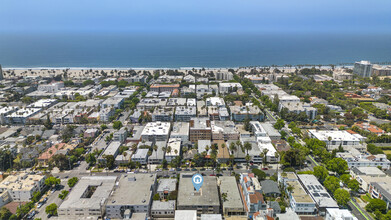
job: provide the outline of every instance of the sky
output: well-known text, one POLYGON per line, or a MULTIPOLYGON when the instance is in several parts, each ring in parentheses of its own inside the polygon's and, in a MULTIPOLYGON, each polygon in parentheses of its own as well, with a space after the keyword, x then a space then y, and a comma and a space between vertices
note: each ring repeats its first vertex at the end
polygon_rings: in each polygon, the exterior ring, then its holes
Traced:
POLYGON ((197 32, 201 33, 212 32, 233 32, 237 33, 252 32, 318 32, 391 33, 391 0, 261 0, 0 0, 0 32, 4 33, 23 32, 29 33, 36 32, 103 32, 107 33, 118 32, 143 33, 148 32, 161 33, 165 32, 174 33, 181 32, 188 33, 197 32))

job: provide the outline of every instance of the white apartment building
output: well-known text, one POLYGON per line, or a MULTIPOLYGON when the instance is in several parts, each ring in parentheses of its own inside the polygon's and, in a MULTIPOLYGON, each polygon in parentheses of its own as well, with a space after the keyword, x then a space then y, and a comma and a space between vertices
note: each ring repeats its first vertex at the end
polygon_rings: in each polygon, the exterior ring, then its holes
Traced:
POLYGON ((59 91, 60 89, 64 88, 64 83, 62 82, 52 82, 54 83, 47 84, 43 84, 39 85, 37 89, 38 91, 42 91, 50 93, 55 93, 59 91))
POLYGON ((390 167, 391 162, 388 160, 386 155, 385 154, 371 155, 360 154, 358 155, 354 155, 350 152, 338 152, 335 156, 343 159, 348 162, 347 163, 349 168, 350 169, 354 167, 380 167, 385 170, 389 169, 390 167))
POLYGON ((315 214, 316 210, 316 205, 314 201, 311 197, 312 196, 308 195, 298 180, 295 180, 291 181, 286 181, 287 184, 293 187, 293 188, 292 192, 288 192, 289 199, 290 205, 293 210, 294 211, 299 214, 315 214))
POLYGON ((143 165, 147 164, 148 158, 148 153, 149 149, 137 149, 136 153, 132 155, 131 160, 134 162, 138 162, 142 165, 143 165))
POLYGON ((6 121, 7 119, 9 123, 20 124, 25 124, 28 118, 32 116, 33 116, 41 111, 41 108, 23 108, 6 116, 6 121))
POLYGON ((217 97, 210 97, 206 99, 206 106, 212 106, 221 107, 225 107, 225 102, 223 98, 217 97))
POLYGON ((356 220, 358 219, 354 216, 352 214, 349 210, 345 209, 332 208, 328 208, 327 210, 326 208, 326 213, 325 220, 356 220))
POLYGON ((34 192, 42 190, 45 186, 45 182, 46 176, 42 175, 32 175, 25 173, 20 173, 15 175, 11 175, 4 179, 0 184, 0 194, 8 190, 10 196, 13 201, 26 201, 26 202, 30 201, 32 197, 34 192))
POLYGON ((235 92, 239 90, 242 90, 242 85, 239 83, 219 83, 219 92, 225 94, 223 93, 228 93, 235 92))
POLYGON ((165 159, 168 161, 166 162, 171 162, 174 158, 179 157, 181 152, 181 139, 177 138, 171 138, 168 140, 167 147, 168 149, 172 149, 171 150, 170 152, 166 152, 165 157, 165 159))
POLYGON ((159 122, 151 122, 147 123, 143 130, 141 134, 141 137, 143 141, 163 141, 168 139, 169 137, 170 130, 171 126, 171 123, 169 122, 163 122, 157 121, 159 122))
POLYGON ((350 147, 356 148, 360 148, 362 144, 359 142, 361 141, 358 137, 351 134, 346 131, 324 130, 308 130, 308 133, 311 138, 315 138, 322 141, 326 143, 326 147, 330 150, 337 149, 340 145, 346 150, 350 147))

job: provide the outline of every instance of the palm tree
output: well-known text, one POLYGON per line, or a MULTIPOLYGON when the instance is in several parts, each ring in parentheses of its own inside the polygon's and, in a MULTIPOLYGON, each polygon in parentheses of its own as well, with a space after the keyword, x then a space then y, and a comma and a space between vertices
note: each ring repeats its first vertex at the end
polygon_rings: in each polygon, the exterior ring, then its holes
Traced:
POLYGON ((236 144, 233 142, 232 142, 229 147, 230 150, 232 155, 235 153, 233 152, 237 150, 236 144))
POLYGON ((269 150, 265 148, 265 150, 264 148, 262 154, 263 152, 263 158, 264 156, 263 161, 263 166, 265 167, 266 164, 267 166, 267 154, 269 151, 269 150))
POLYGON ((244 149, 246 150, 246 154, 248 155, 248 151, 252 150, 252 144, 249 142, 245 142, 244 145, 244 149))
POLYGON ((248 154, 245 156, 246 164, 246 168, 248 171, 249 162, 251 158, 248 154))
POLYGON ((243 152, 243 146, 240 140, 237 140, 236 143, 237 149, 236 153, 237 153, 236 157, 238 157, 238 153, 240 148, 243 152))
POLYGON ((277 160, 277 175, 278 175, 279 161, 278 160, 279 156, 280 156, 278 151, 276 151, 274 157, 275 155, 275 157, 277 160))
POLYGON ((156 158, 157 157, 157 153, 158 147, 156 144, 153 146, 153 150, 155 151, 156 158))
POLYGON ((221 147, 223 152, 223 160, 225 157, 224 150, 226 147, 227 146, 223 143, 222 145, 221 143, 221 147))

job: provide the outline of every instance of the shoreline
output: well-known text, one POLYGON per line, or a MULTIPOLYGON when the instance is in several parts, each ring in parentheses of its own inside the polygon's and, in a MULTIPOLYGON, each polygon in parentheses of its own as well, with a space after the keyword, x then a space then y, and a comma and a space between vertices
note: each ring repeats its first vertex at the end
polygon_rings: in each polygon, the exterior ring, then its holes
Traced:
MULTIPOLYGON (((67 70, 65 69, 74 70, 87 70, 91 69, 96 70, 190 70, 194 69, 217 70, 240 69, 247 69, 276 68, 285 69, 306 68, 313 68, 311 67, 319 68, 319 65, 293 65, 291 66, 259 66, 237 67, 175 67, 171 68, 169 67, 136 67, 138 68, 132 67, 2 67, 3 70, 67 70)), ((334 68, 341 68, 343 67, 352 69, 353 65, 335 65, 334 68)), ((333 68, 329 65, 321 65, 321 69, 328 69, 333 68)))

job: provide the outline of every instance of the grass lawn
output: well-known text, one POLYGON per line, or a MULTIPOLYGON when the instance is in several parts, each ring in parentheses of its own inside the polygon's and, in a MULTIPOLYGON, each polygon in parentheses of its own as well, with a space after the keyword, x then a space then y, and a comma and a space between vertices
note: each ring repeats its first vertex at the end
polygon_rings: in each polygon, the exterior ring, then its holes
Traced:
POLYGON ((371 198, 367 193, 366 195, 362 195, 361 198, 364 202, 368 203, 371 199, 371 198))
POLYGON ((391 154, 391 150, 383 150, 384 154, 391 154))

